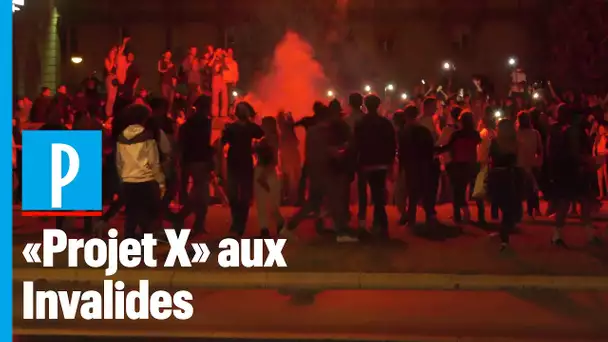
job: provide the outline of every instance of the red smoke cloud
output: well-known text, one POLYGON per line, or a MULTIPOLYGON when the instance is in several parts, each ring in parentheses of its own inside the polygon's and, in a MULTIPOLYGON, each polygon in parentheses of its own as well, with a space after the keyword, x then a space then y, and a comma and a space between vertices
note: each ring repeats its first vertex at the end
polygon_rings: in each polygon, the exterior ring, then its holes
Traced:
POLYGON ((315 101, 325 98, 329 83, 320 64, 315 60, 313 48, 295 32, 288 31, 275 48, 270 70, 257 82, 250 93, 245 96, 245 100, 251 103, 260 116, 275 116, 280 110, 291 111, 296 120, 304 116, 310 115, 312 111, 312 106, 315 101))

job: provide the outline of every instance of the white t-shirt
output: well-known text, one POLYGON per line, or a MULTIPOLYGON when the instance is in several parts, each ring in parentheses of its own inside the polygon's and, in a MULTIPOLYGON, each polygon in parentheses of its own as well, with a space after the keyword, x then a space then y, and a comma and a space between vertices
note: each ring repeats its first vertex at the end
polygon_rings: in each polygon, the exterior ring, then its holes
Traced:
POLYGON ((514 70, 511 74, 512 85, 511 90, 512 92, 516 92, 521 93, 525 91, 525 86, 523 83, 527 82, 527 78, 526 74, 522 71, 514 70))

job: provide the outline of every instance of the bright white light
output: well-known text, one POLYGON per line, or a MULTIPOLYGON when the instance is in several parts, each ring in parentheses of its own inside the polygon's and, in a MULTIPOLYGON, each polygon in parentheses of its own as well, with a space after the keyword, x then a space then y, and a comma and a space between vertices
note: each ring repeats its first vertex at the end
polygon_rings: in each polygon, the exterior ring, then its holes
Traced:
POLYGON ((536 93, 533 93, 533 99, 538 99, 540 98, 540 94, 538 92, 534 92, 536 93))
POLYGON ((393 84, 389 84, 386 86, 386 90, 391 91, 395 90, 394 89, 394 85, 393 84))
POLYGON ((238 97, 238 92, 237 91, 233 91, 232 94, 233 97, 238 97))
POLYGON ((494 115, 496 118, 499 118, 503 115, 502 114, 500 111, 496 111, 495 110, 494 115))
POLYGON ((451 64, 448 62, 444 62, 443 66, 444 70, 450 70, 451 68, 451 64))
POLYGON ((510 59, 509 57, 508 64, 511 66, 515 66, 517 64, 517 60, 513 57, 511 57, 510 59))
POLYGON ((369 85, 365 85, 364 90, 369 93, 370 91, 371 93, 371 86, 369 85))
POLYGON ((424 79, 422 79, 421 82, 424 86, 426 83, 424 79))
POLYGON ((330 91, 327 91, 327 95, 328 97, 332 97, 334 96, 334 92, 332 90, 328 90, 330 91))
POLYGON ((82 63, 83 59, 82 57, 78 56, 75 56, 71 57, 71 59, 72 63, 77 64, 78 64, 82 63))
POLYGON ((403 100, 407 100, 408 96, 406 93, 402 93, 401 95, 401 99, 403 100))

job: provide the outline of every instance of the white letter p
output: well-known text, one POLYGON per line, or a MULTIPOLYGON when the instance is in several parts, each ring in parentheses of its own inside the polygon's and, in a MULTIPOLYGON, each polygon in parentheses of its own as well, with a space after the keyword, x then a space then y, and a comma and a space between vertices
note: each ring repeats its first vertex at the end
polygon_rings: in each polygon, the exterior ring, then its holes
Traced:
POLYGON ((51 208, 62 208, 62 189, 73 181, 78 173, 79 169, 79 156, 76 150, 71 146, 66 144, 56 143, 51 145, 51 194, 52 198, 51 208), (65 177, 63 176, 62 163, 62 154, 64 151, 67 155, 69 160, 69 167, 65 177))

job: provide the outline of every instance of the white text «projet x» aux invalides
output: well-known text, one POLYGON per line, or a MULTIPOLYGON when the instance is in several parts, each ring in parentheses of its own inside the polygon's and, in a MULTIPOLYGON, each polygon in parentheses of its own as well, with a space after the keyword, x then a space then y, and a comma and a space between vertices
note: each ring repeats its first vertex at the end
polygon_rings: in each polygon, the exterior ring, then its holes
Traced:
MULTIPOLYGON (((33 281, 24 281, 23 286, 23 319, 58 319, 60 315, 65 319, 76 319, 78 315, 84 319, 154 319, 163 320, 172 317, 182 320, 191 318, 194 311, 190 302, 194 298, 188 290, 177 291, 172 295, 166 291, 156 291, 150 294, 149 280, 141 279, 138 290, 124 291, 126 285, 120 280, 104 280, 103 291, 73 291, 35 290, 33 281)), ((23 250, 24 257, 28 263, 41 263, 43 267, 54 267, 54 255, 68 252, 68 267, 79 267, 78 253, 81 248, 84 254, 84 263, 91 268, 105 268, 105 275, 109 277, 117 273, 119 264, 125 268, 133 268, 142 265, 152 268, 159 267, 158 262, 154 255, 154 249, 158 243, 152 234, 145 234, 142 240, 128 239, 118 242, 116 229, 110 229, 108 241, 96 238, 85 241, 84 239, 69 239, 63 231, 55 229, 48 229, 43 232, 43 243, 28 243, 23 250), (37 255, 42 246, 42 259, 37 255)), ((218 264, 222 267, 287 267, 282 253, 286 241, 267 239, 247 240, 223 239, 219 245, 218 264), (264 251, 269 255, 264 258, 264 251)), ((194 255, 190 258, 187 248, 190 231, 185 229, 178 232, 166 228, 165 233, 170 249, 162 267, 192 267, 192 264, 206 262, 211 253, 205 243, 190 243, 194 255)))

